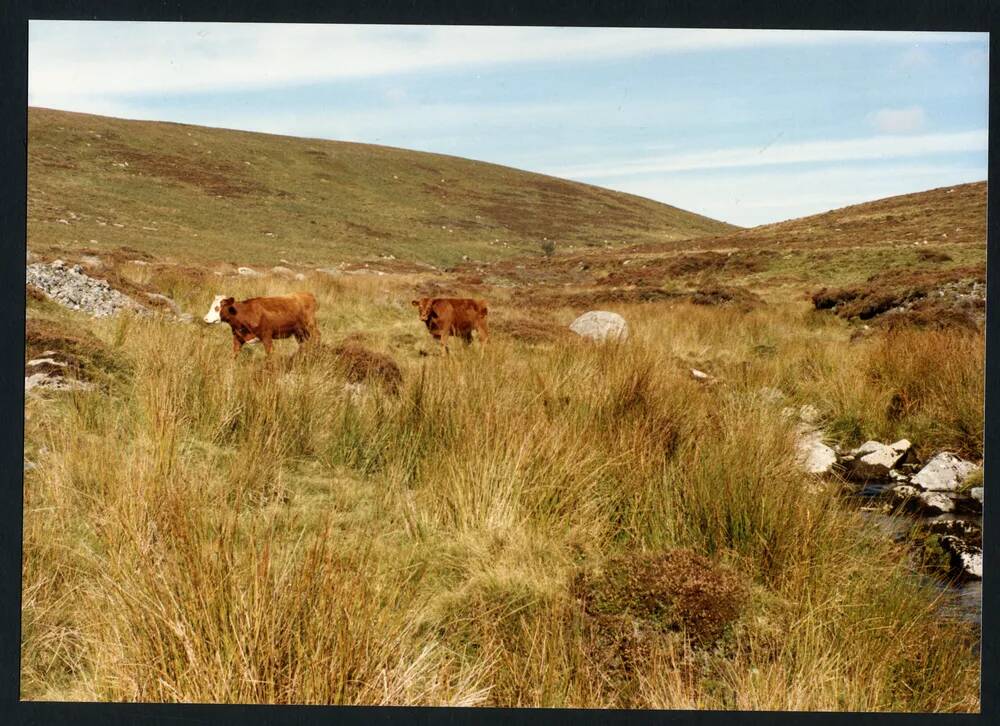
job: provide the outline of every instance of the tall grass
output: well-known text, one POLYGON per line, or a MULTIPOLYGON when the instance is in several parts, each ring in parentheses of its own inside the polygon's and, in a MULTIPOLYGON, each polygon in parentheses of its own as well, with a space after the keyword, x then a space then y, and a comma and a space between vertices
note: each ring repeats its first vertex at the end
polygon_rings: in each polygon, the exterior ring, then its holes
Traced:
MULTIPOLYGON (((331 360, 280 345, 272 361, 251 350, 232 362, 224 330, 149 320, 97 324, 97 333, 131 364, 129 378, 111 393, 81 393, 53 402, 29 402, 28 439, 47 450, 26 477, 22 696, 29 698, 306 703, 396 703, 547 706, 897 710, 976 710, 979 668, 968 629, 935 613, 935 590, 913 579, 895 545, 871 535, 831 488, 816 488, 795 468, 793 422, 756 394, 763 385, 782 387, 789 403, 815 402, 830 423, 854 420, 853 437, 899 432, 929 447, 974 443, 980 341, 938 333, 849 344, 842 325, 806 320, 797 306, 774 306, 749 314, 683 305, 648 305, 626 310, 636 334, 627 344, 596 346, 573 340, 531 347, 498 335, 488 347, 456 348, 447 358, 391 345, 393 332, 420 331, 404 306, 393 305, 406 291, 340 281, 318 289, 323 334, 333 342, 346 332, 338 323, 357 311, 404 366, 404 382, 396 394, 372 384, 360 400, 352 400, 331 360), (578 569, 645 551, 689 547, 737 571, 752 593, 741 616, 714 647, 699 646, 680 632, 650 642, 638 664, 623 676, 600 652, 610 635, 575 602, 569 585, 578 569), (861 411, 891 390, 908 396, 900 414, 861 411), (720 380, 706 387, 686 369, 697 362, 720 380)), ((212 290, 191 288, 189 299, 210 301, 212 290)))

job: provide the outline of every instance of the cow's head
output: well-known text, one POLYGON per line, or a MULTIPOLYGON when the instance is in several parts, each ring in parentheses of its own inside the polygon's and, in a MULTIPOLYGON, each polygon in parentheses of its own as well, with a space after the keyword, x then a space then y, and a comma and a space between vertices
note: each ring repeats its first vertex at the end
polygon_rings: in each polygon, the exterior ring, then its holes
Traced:
POLYGON ((211 305, 209 310, 203 318, 204 322, 211 324, 221 322, 220 310, 222 301, 228 298, 224 295, 216 295, 211 305))
POLYGON ((231 297, 226 297, 219 301, 219 316, 222 322, 230 323, 237 314, 237 310, 235 306, 235 299, 231 297))
POLYGON ((426 322, 429 320, 432 314, 432 311, 434 300, 431 298, 412 299, 411 304, 416 307, 417 307, 421 321, 426 322))

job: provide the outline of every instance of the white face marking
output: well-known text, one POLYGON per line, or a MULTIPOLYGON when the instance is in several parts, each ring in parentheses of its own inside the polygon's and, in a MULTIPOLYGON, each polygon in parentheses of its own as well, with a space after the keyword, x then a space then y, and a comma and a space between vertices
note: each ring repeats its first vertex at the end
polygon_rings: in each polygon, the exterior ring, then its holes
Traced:
POLYGON ((217 323, 221 322, 220 311, 220 302, 227 297, 224 295, 216 295, 211 305, 209 310, 206 314, 203 319, 205 323, 217 323))

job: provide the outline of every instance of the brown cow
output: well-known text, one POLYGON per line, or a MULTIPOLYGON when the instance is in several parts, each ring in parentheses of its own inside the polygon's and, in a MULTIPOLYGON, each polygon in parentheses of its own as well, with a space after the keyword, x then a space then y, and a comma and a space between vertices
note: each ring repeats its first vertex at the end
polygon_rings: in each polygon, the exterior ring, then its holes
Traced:
POLYGON ((488 311, 486 301, 463 298, 423 298, 412 300, 411 304, 418 308, 420 317, 433 337, 439 341, 446 353, 448 335, 456 335, 462 338, 467 344, 471 344, 473 328, 478 331, 480 341, 484 343, 488 340, 488 331, 486 317, 488 311))
POLYGON ((283 296, 259 297, 237 302, 231 297, 221 300, 218 307, 220 320, 230 325, 233 335, 233 352, 235 358, 244 344, 257 338, 263 345, 268 356, 273 348, 272 340, 294 336, 301 346, 306 341, 313 339, 318 342, 320 336, 315 317, 318 305, 313 294, 306 292, 300 292, 283 296))

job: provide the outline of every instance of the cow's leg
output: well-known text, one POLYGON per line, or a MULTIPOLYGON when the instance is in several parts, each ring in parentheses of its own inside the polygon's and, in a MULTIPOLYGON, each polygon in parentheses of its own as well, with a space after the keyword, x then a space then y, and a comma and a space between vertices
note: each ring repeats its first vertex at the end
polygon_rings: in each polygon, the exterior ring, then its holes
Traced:
POLYGON ((476 327, 479 334, 479 338, 480 342, 485 344, 489 338, 487 322, 484 318, 476 322, 476 327))
POLYGON ((444 354, 448 354, 447 344, 447 340, 449 333, 449 329, 446 328, 441 331, 439 338, 444 354))
POLYGON ((270 357, 273 350, 272 331, 261 332, 260 338, 265 350, 267 356, 270 357))

